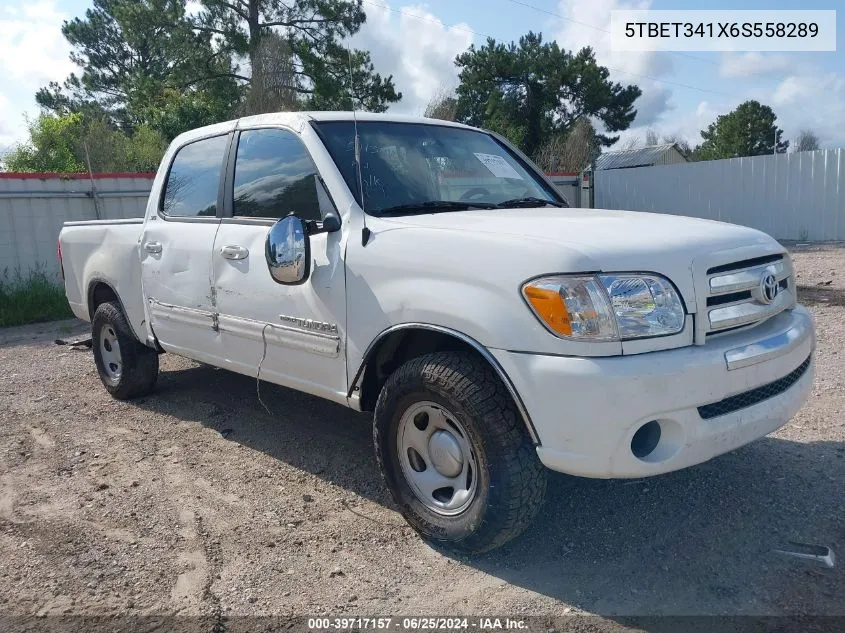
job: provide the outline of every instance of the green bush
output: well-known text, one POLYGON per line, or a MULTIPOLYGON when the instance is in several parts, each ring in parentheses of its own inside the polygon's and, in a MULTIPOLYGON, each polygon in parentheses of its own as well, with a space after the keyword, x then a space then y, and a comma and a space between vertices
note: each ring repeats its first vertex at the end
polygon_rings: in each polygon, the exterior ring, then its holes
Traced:
POLYGON ((28 276, 22 276, 18 270, 12 277, 6 271, 0 279, 0 327, 10 326, 69 318, 73 316, 69 306, 62 286, 55 283, 41 271, 30 272, 28 276))

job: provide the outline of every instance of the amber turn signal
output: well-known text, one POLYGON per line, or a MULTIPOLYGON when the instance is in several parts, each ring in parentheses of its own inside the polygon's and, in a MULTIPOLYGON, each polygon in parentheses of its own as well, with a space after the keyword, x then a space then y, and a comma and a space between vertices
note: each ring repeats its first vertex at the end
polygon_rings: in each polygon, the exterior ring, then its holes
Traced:
POLYGON ((572 336, 572 325, 570 317, 560 292, 557 290, 528 286, 524 288, 524 294, 536 313, 555 333, 566 336, 572 336))

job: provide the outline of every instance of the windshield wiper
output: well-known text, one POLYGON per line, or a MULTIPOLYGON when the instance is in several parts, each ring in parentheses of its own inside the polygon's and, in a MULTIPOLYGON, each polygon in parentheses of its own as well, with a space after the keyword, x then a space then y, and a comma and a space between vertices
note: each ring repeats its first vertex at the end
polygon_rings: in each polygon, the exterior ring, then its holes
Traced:
POLYGON ((379 216, 419 214, 458 211, 473 209, 496 209, 498 205, 491 203, 463 201, 450 201, 438 200, 413 203, 409 203, 385 208, 376 212, 379 216))
POLYGON ((521 197, 503 201, 495 205, 499 208, 531 207, 548 205, 556 207, 565 207, 564 204, 556 201, 537 197, 521 197))

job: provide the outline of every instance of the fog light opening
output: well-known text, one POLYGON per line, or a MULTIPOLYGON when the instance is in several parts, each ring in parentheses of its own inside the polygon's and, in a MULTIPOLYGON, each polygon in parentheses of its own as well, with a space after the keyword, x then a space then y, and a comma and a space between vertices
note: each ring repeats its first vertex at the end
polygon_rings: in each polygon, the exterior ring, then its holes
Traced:
POLYGON ((631 450, 635 457, 640 459, 644 459, 654 451, 660 441, 661 435, 661 426, 655 419, 638 428, 631 441, 631 450))

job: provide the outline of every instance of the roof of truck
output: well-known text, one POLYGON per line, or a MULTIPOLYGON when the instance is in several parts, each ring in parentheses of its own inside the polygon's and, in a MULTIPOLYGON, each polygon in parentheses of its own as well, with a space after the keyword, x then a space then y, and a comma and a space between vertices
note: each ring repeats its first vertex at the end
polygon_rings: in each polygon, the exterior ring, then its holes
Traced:
POLYGON ((297 112, 283 112, 264 114, 246 117, 199 128, 186 132, 174 139, 174 143, 180 144, 200 138, 226 133, 236 128, 240 129, 259 126, 278 125, 299 129, 310 121, 351 121, 356 120, 360 122, 374 121, 412 123, 421 123, 469 128, 469 126, 454 122, 415 116, 409 116, 384 113, 357 112, 347 111, 299 111, 297 112))
MULTIPOLYGON (((427 123, 460 127, 469 127, 463 124, 455 122, 418 116, 399 115, 387 113, 354 112, 350 111, 307 111, 298 113, 283 113, 259 116, 288 116, 292 114, 298 114, 311 120, 320 121, 352 120, 365 121, 402 122, 409 123, 427 123)), ((242 121, 246 121, 254 117, 248 117, 242 121)))

